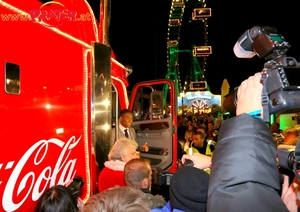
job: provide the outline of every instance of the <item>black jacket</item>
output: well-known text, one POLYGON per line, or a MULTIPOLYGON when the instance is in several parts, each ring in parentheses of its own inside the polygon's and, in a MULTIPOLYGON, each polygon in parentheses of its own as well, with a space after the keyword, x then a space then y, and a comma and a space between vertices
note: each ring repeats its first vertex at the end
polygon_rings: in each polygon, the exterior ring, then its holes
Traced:
POLYGON ((278 169, 276 163, 276 149, 274 145, 272 136, 266 123, 259 119, 250 116, 246 114, 243 114, 224 121, 220 130, 219 137, 212 160, 212 167, 209 184, 208 199, 208 212, 239 212, 237 211, 248 212, 259 211, 266 212, 279 212, 288 211, 277 192, 280 188, 278 169))

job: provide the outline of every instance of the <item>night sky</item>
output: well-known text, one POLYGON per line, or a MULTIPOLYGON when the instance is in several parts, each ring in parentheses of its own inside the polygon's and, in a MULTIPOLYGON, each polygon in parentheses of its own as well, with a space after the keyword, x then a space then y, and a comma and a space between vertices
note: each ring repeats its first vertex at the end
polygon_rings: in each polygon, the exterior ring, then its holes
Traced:
MULTIPOLYGON (((299 12, 299 8, 296 1, 288 0, 283 1, 275 0, 248 1, 240 0, 223 1, 211 0, 206 0, 207 6, 212 9, 212 16, 208 22, 208 45, 212 46, 212 55, 209 56, 207 62, 207 69, 204 75, 213 94, 220 94, 221 86, 224 79, 228 80, 231 90, 238 85, 245 79, 262 69, 266 60, 257 56, 250 59, 237 58, 234 54, 233 47, 240 36, 248 29, 256 25, 276 27, 279 34, 282 34, 291 45, 291 49, 287 52, 287 56, 291 56, 300 62, 300 41, 298 33, 300 21, 299 12)), ((110 43, 118 61, 125 65, 131 65, 133 68, 133 72, 129 77, 130 85, 128 89, 130 90, 136 82, 164 78, 167 72, 167 38, 168 20, 171 4, 170 0, 135 1, 111 0, 111 10, 110 43)), ((186 24, 183 28, 183 37, 187 40, 194 30, 197 24, 190 25, 186 24)), ((91 3, 96 15, 99 3, 91 3)), ((180 64, 181 67, 186 64, 180 64)))

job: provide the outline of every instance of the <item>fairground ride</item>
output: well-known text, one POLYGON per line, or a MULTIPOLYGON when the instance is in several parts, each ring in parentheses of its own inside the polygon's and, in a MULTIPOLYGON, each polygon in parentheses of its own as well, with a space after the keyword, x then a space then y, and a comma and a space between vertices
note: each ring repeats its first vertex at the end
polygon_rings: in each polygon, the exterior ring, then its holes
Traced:
MULTIPOLYGON (((206 70, 207 57, 212 53, 212 47, 208 45, 208 22, 211 15, 211 8, 207 8, 206 0, 172 0, 169 18, 167 40, 167 71, 166 78, 174 81, 176 85, 178 100, 178 106, 181 106, 183 112, 183 103, 188 107, 199 109, 207 109, 212 103, 208 103, 202 98, 197 98, 200 96, 199 93, 195 96, 196 91, 205 92, 204 96, 207 98, 211 93, 205 78, 204 74, 206 70), (188 97, 196 100, 194 101, 187 102, 187 94, 191 94, 188 97)), ((167 102, 168 85, 163 88, 165 100, 167 102)), ((220 104, 217 100, 216 104, 220 104)))

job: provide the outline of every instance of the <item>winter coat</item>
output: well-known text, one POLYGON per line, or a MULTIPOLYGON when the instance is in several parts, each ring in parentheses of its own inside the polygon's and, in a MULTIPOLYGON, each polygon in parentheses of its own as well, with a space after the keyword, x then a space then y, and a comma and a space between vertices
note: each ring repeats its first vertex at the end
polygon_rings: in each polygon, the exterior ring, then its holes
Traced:
POLYGON ((98 183, 98 187, 100 192, 101 192, 109 188, 114 187, 117 185, 121 186, 125 186, 126 184, 124 178, 124 167, 126 163, 122 161, 116 160, 110 160, 112 161, 107 161, 104 163, 105 167, 104 168, 100 173, 98 183))
POLYGON ((259 211, 268 212, 283 212, 288 211, 280 196, 277 192, 281 187, 279 179, 279 172, 276 163, 276 150, 271 133, 267 125, 261 119, 250 116, 247 114, 243 114, 223 121, 220 130, 218 141, 212 159, 212 167, 209 184, 208 199, 208 212, 217 212, 221 211, 232 212, 240 211, 247 212, 259 211))
POLYGON ((170 202, 167 202, 163 208, 157 208, 151 209, 151 212, 184 212, 184 211, 177 209, 171 209, 170 202))
POLYGON ((147 198, 148 205, 149 205, 151 209, 158 208, 163 208, 166 203, 166 202, 163 196, 156 194, 158 195, 153 195, 149 189, 141 189, 147 198))

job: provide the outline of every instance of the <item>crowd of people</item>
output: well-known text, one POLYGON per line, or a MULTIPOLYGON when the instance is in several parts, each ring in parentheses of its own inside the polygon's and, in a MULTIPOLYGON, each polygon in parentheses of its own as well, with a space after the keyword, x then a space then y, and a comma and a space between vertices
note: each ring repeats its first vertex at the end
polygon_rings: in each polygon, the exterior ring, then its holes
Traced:
MULTIPOLYGON (((218 105, 212 105, 211 112, 207 113, 197 113, 193 114, 189 113, 184 113, 178 117, 178 128, 177 132, 178 138, 178 151, 177 153, 178 159, 181 159, 183 155, 187 154, 189 155, 196 154, 200 153, 208 156, 212 156, 214 150, 217 143, 218 135, 219 130, 223 120, 223 115, 221 109, 218 105)), ((210 169, 208 166, 205 170, 210 175, 210 169)))
MULTIPOLYGON (((194 120, 187 119, 180 124, 188 128, 181 131, 180 139, 184 142, 183 149, 188 141, 188 147, 181 159, 183 165, 187 159, 193 161, 193 166, 184 166, 178 169, 171 178, 169 191, 170 200, 166 201, 163 197, 151 194, 151 169, 149 161, 139 157, 136 151, 138 146, 135 141, 128 138, 120 138, 113 145, 109 155, 109 160, 100 174, 99 181, 99 187, 100 193, 93 195, 84 205, 77 202, 68 194, 63 194, 65 186, 56 186, 48 190, 39 201, 36 211, 53 211, 44 208, 55 207, 59 210, 58 205, 62 205, 66 208, 77 208, 69 210, 65 209, 54 211, 137 211, 172 212, 239 211, 257 211, 272 212, 297 211, 299 204, 299 189, 297 176, 290 183, 288 176, 284 176, 284 180, 281 185, 277 159, 276 142, 268 125, 263 120, 263 109, 261 101, 261 95, 263 87, 260 81, 261 74, 257 73, 242 82, 237 91, 237 99, 236 116, 222 121, 217 128, 214 121, 206 123, 212 127, 206 126, 194 120), (208 150, 202 145, 211 141, 216 141, 216 145, 208 150), (214 137, 212 129, 220 131, 214 137), (211 168, 210 175, 203 170, 211 168), (119 168, 115 170, 111 164, 116 164, 119 168), (53 188, 62 190, 54 193, 53 188)), ((293 127, 276 133, 282 134, 283 143, 299 140, 299 128, 293 127), (290 138, 293 133, 294 138, 290 138)))

